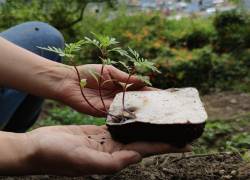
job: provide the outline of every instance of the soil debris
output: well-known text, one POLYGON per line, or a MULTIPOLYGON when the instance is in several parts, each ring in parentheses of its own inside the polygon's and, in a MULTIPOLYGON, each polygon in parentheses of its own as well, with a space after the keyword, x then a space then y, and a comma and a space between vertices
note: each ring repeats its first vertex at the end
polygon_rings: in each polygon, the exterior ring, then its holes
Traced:
POLYGON ((144 159, 140 164, 132 165, 125 169, 113 175, 104 176, 100 176, 96 175, 85 177, 69 177, 43 176, 36 176, 14 177, 4 177, 10 180, 21 180, 25 179, 32 180, 44 179, 45 180, 49 179, 76 180, 147 180, 145 179, 170 180, 174 179, 187 180, 200 179, 204 180, 219 179, 223 179, 246 180, 250 179, 250 163, 244 162, 241 157, 238 153, 215 153, 217 154, 195 155, 191 155, 189 154, 185 156, 181 154, 168 154, 155 156, 144 159))

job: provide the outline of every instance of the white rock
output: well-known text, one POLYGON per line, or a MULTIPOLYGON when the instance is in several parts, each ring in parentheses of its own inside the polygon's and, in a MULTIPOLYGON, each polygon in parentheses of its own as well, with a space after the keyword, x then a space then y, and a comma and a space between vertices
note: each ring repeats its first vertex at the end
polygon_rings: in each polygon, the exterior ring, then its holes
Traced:
MULTIPOLYGON (((195 124, 204 123, 207 118, 207 114, 201 101, 197 89, 193 88, 178 88, 170 89, 158 91, 134 91, 126 92, 125 99, 125 109, 134 109, 134 111, 136 118, 125 121, 121 123, 116 123, 112 122, 110 115, 107 120, 107 123, 111 125, 120 125, 124 123, 128 123, 137 121, 140 122, 150 123, 157 124, 184 124, 188 123, 195 124)), ((116 95, 110 107, 110 113, 116 116, 121 115, 123 110, 122 105, 122 92, 116 95)))

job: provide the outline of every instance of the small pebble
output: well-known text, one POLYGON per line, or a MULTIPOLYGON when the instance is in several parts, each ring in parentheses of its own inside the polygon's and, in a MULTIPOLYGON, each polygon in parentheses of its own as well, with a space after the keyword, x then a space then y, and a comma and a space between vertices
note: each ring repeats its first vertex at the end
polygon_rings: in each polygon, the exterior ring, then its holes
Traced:
POLYGON ((161 169, 165 172, 167 172, 167 168, 165 168, 161 169))
POLYGON ((149 159, 145 159, 143 163, 145 167, 148 167, 152 165, 155 165, 155 160, 152 158, 147 158, 149 159))
POLYGON ((221 179, 232 179, 232 176, 230 175, 226 175, 221 177, 223 178, 221 179))
POLYGON ((233 153, 228 151, 229 152, 225 152, 225 154, 230 155, 234 154, 233 153))
POLYGON ((235 176, 236 174, 237 176, 237 171, 236 170, 232 170, 231 173, 231 175, 235 176))
POLYGON ((230 103, 234 104, 238 102, 237 101, 236 99, 232 99, 231 98, 230 103))
POLYGON ((225 170, 221 169, 223 170, 219 170, 219 174, 222 175, 226 174, 225 173, 225 170))
POLYGON ((224 155, 218 155, 218 158, 224 158, 224 155))

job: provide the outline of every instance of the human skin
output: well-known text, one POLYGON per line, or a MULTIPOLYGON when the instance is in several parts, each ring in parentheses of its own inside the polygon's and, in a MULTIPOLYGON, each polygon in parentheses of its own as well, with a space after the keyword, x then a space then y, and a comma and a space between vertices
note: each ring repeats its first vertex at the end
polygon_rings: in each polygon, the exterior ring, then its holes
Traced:
MULTIPOLYGON (((174 152, 182 152, 190 150, 190 146, 182 149, 177 149, 167 144, 157 143, 137 142, 125 145, 114 141, 111 137, 105 126, 86 126, 59 126, 38 128, 30 132, 17 134, 8 132, 0 132, 0 175, 7 175, 34 174, 46 174, 69 175, 74 176, 90 174, 109 174, 120 170, 131 164, 139 162, 143 157, 155 154, 174 152)), ((73 67, 48 60, 13 44, 0 37, 0 86, 9 87, 24 91, 34 95, 57 100, 62 102, 81 112, 96 116, 105 116, 105 114, 91 108, 82 98, 80 90, 78 78, 73 67)), ((100 100, 97 84, 93 78, 87 73, 89 69, 94 69, 100 73, 101 65, 85 65, 77 67, 80 73, 81 79, 87 79, 87 85, 84 92, 89 100, 98 109, 104 109, 100 100)), ((117 92, 121 91, 121 87, 116 83, 110 82, 105 85, 102 90, 105 104, 108 108, 117 92)), ((104 80, 115 79, 120 82, 125 82, 129 75, 111 66, 107 66, 104 70, 104 80)), ((129 83, 134 83, 133 90, 149 90, 136 77, 132 77, 129 83)))
POLYGON ((48 174, 72 176, 77 176, 93 174, 109 174, 114 173, 130 165, 139 162, 144 157, 155 154, 174 152, 183 152, 189 149, 177 149, 167 144, 141 142, 137 142, 125 145, 114 141, 111 137, 105 126, 97 126, 91 125, 75 126, 55 126, 39 128, 28 133, 20 134, 15 134, 3 132, 0 136, 1 149, 0 150, 0 175, 15 175, 38 174, 48 174))

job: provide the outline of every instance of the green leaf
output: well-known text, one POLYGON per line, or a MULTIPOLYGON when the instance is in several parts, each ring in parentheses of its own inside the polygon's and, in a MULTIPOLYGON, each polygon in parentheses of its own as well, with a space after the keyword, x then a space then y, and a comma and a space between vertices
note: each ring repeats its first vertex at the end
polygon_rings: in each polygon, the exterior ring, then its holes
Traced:
POLYGON ((70 56, 70 55, 65 53, 64 50, 59 48, 53 47, 48 46, 47 48, 43 47, 36 46, 39 48, 43 50, 44 50, 56 53, 57 54, 62 57, 66 56, 70 56))
POLYGON ((129 73, 131 69, 130 68, 125 62, 120 61, 117 63, 120 63, 129 73))
POLYGON ((110 52, 116 52, 120 54, 121 56, 125 56, 128 57, 128 52, 127 51, 120 48, 120 47, 116 47, 110 50, 107 51, 110 52))
POLYGON ((100 43, 100 47, 106 48, 112 45, 118 44, 120 42, 116 41, 116 39, 111 37, 99 34, 97 34, 93 32, 91 32, 100 43))
POLYGON ((140 56, 139 53, 129 47, 128 46, 129 51, 134 57, 135 61, 136 59, 137 61, 140 56))
POLYGON ((79 52, 81 49, 82 45, 86 44, 86 41, 82 40, 80 40, 74 43, 68 43, 70 44, 66 43, 65 46, 64 53, 69 55, 74 56, 75 51, 76 52, 79 52))
POLYGON ((82 40, 78 41, 74 43, 65 43, 65 48, 63 49, 48 46, 47 48, 43 47, 39 47, 38 45, 38 48, 48 51, 53 52, 57 54, 62 57, 64 57, 73 58, 76 52, 80 51, 83 44, 86 44, 86 42, 87 41, 82 40))
POLYGON ((138 72, 144 73, 148 71, 152 71, 154 72, 161 73, 154 65, 154 63, 149 61, 148 60, 143 58, 139 58, 138 60, 134 62, 134 66, 135 66, 138 72))
POLYGON ((134 50, 130 48, 129 47, 129 51, 132 55, 132 57, 130 56, 128 56, 131 62, 133 62, 134 65, 137 71, 137 72, 144 73, 148 71, 152 71, 154 72, 161 73, 154 65, 154 63, 149 61, 148 60, 141 57, 140 57, 139 53, 134 50))
POLYGON ((86 44, 90 44, 95 46, 100 49, 102 48, 101 44, 98 40, 94 39, 91 39, 87 37, 84 37, 86 44))
POLYGON ((111 65, 119 63, 110 59, 111 58, 104 59, 101 57, 99 57, 105 65, 111 65))
POLYGON ((87 80, 85 79, 81 79, 80 83, 80 87, 83 88, 87 85, 87 80))
POLYGON ((150 83, 150 78, 148 76, 136 75, 138 79, 142 81, 147 84, 147 85, 152 86, 151 81, 150 83))

